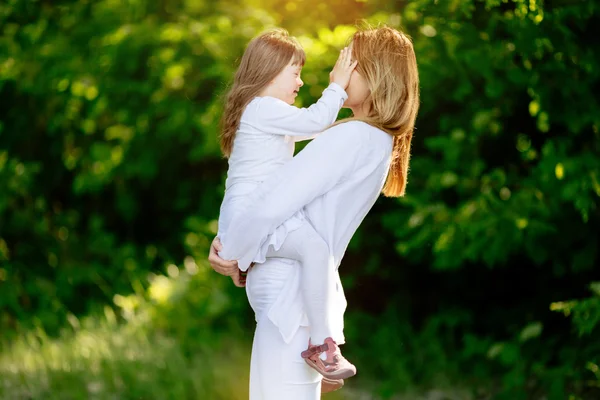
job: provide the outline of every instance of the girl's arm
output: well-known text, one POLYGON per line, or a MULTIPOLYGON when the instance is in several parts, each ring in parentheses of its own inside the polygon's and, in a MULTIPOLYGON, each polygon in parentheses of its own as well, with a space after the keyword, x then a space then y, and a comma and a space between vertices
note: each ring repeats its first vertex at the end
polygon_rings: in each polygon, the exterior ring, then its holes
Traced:
POLYGON ((239 268, 244 271, 249 267, 264 239, 289 217, 316 198, 326 193, 355 171, 355 166, 360 164, 367 147, 364 143, 365 132, 360 132, 360 125, 356 123, 344 123, 329 129, 310 143, 288 163, 264 182, 260 186, 249 201, 250 206, 242 213, 236 214, 233 218, 224 241, 220 257, 226 260, 237 260, 239 268))
POLYGON ((281 100, 271 97, 266 97, 261 100, 258 106, 256 117, 254 122, 257 128, 270 133, 291 136, 296 140, 306 140, 321 132, 335 121, 340 110, 347 97, 345 90, 336 83, 331 83, 323 92, 322 96, 317 102, 306 108, 299 108, 288 104, 281 100))
POLYGON ((330 85, 324 90, 320 99, 314 104, 306 108, 298 108, 288 104, 281 100, 270 97, 264 97, 258 106, 255 123, 258 128, 266 132, 290 136, 297 141, 310 139, 325 129, 335 121, 340 110, 348 96, 345 89, 348 85, 352 73, 358 62, 351 60, 352 49, 344 48, 341 52, 330 74, 330 85))

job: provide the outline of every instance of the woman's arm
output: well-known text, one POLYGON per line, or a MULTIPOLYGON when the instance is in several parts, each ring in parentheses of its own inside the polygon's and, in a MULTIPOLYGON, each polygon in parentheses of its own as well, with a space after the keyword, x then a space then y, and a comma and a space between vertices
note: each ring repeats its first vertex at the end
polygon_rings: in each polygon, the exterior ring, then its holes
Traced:
POLYGON ((316 198, 326 193, 354 172, 355 166, 359 164, 365 148, 364 142, 365 132, 360 132, 360 125, 356 123, 346 123, 330 128, 305 147, 300 153, 262 184, 249 200, 249 207, 241 213, 236 214, 233 218, 223 244, 224 248, 220 255, 224 260, 237 260, 239 268, 244 271, 249 267, 264 239, 289 217, 316 198))

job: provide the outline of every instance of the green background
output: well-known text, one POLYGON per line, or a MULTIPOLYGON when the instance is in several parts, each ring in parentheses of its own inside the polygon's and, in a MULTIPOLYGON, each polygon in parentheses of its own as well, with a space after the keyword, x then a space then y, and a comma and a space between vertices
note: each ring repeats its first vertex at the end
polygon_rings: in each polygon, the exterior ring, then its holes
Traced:
POLYGON ((413 38, 420 71, 421 106, 416 125, 407 197, 399 199, 380 198, 353 238, 340 269, 348 298, 345 355, 357 365, 360 373, 329 399, 600 399, 600 270, 599 266, 600 182, 600 2, 596 0, 514 0, 316 1, 99 0, 93 1, 5 0, 0 5, 0 394, 1 399, 247 399, 248 363, 254 320, 243 291, 210 269, 206 260, 209 243, 214 235, 227 165, 219 152, 217 136, 223 97, 247 41, 267 27, 282 26, 299 38, 308 56, 297 106, 312 104, 326 86, 331 65, 362 19, 401 28, 413 38))

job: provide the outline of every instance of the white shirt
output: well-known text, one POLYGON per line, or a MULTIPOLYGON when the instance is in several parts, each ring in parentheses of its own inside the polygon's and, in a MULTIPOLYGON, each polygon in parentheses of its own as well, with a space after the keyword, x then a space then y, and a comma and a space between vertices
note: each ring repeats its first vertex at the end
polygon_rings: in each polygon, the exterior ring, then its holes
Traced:
MULTIPOLYGON (((233 216, 229 233, 220 257, 229 260, 238 260, 239 269, 247 270, 257 251, 268 235, 297 211, 304 208, 305 216, 329 246, 334 265, 338 268, 351 238, 381 192, 389 170, 393 141, 389 134, 363 122, 351 121, 330 128, 316 138, 288 163, 281 168, 250 195, 248 207, 233 216)), ((273 307, 269 315, 287 341, 300 324, 301 319, 296 310, 302 310, 297 293, 284 293, 273 307)), ((339 343, 343 343, 343 314, 346 302, 338 275, 337 296, 334 313, 337 321, 331 321, 335 333, 334 338, 339 343)), ((292 279, 300 279, 296 273, 292 279)))
POLYGON ((272 97, 256 97, 248 105, 243 113, 230 156, 226 182, 226 190, 219 218, 218 236, 223 239, 227 233, 230 220, 235 211, 242 207, 248 194, 269 176, 293 158, 295 142, 312 138, 334 122, 347 96, 345 90, 336 83, 331 83, 323 92, 322 96, 317 102, 306 108, 299 108, 272 97))

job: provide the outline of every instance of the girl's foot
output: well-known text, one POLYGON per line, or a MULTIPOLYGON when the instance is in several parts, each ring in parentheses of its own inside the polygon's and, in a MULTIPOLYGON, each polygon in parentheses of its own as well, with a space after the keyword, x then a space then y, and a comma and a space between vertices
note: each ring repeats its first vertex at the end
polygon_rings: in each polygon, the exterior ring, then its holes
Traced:
POLYGON ((331 337, 327 337, 323 345, 311 345, 309 341, 309 348, 301 353, 301 355, 307 364, 316 370, 327 379, 332 380, 346 379, 356 374, 356 367, 346 360, 342 355, 339 347, 331 337), (322 353, 326 357, 321 357, 322 353))
POLYGON ((332 392, 337 390, 343 387, 344 385, 344 380, 341 379, 337 380, 331 380, 324 377, 323 378, 321 384, 321 392, 322 394, 332 392))

